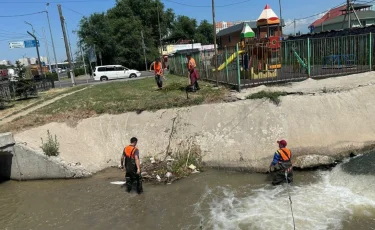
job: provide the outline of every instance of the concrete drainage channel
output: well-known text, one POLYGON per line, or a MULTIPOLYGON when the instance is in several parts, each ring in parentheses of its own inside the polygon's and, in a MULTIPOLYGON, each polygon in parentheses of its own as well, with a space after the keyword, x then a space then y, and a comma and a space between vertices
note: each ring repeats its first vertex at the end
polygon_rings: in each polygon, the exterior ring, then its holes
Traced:
POLYGON ((47 157, 43 152, 34 150, 21 143, 16 143, 12 133, 4 133, 0 135, 0 178, 3 180, 23 180, 46 179, 58 179, 79 178, 91 176, 91 173, 79 166, 73 166, 69 165, 60 158, 58 157, 47 157))

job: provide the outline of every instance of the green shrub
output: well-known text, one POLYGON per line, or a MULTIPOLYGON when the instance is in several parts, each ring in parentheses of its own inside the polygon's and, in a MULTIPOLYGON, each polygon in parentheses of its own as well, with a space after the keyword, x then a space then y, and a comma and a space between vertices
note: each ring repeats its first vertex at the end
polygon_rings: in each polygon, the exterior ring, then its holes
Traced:
POLYGON ((74 73, 76 77, 82 75, 86 74, 85 73, 85 69, 83 68, 76 68, 75 70, 74 68, 74 73))
POLYGON ((274 104, 279 105, 281 101, 279 97, 282 96, 286 96, 287 94, 287 92, 275 91, 274 92, 268 91, 260 91, 260 92, 253 94, 247 97, 247 99, 258 99, 267 98, 274 103, 274 104))
POLYGON ((13 84, 11 88, 11 89, 16 91, 12 92, 16 95, 15 96, 22 98, 27 98, 31 95, 37 95, 37 90, 35 86, 34 81, 30 79, 21 79, 19 80, 10 84, 13 84))
POLYGON ((58 143, 57 138, 56 134, 54 138, 53 138, 48 129, 47 132, 47 142, 44 142, 42 137, 41 139, 42 143, 42 145, 41 147, 45 155, 50 156, 58 156, 59 154, 59 141, 58 143))
POLYGON ((54 81, 58 81, 58 77, 57 73, 47 73, 46 75, 47 79, 53 80, 54 81))

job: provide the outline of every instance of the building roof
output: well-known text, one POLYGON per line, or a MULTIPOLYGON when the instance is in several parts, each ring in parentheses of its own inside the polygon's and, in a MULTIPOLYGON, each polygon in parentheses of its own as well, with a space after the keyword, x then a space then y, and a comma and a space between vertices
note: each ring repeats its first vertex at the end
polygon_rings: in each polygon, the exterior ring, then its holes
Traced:
POLYGON ((341 29, 337 30, 325 31, 317 33, 313 33, 303 34, 296 36, 289 36, 287 40, 297 40, 309 38, 323 38, 340 37, 354 35, 367 34, 371 33, 375 33, 375 24, 371 26, 354 28, 348 29, 350 28, 341 29))
MULTIPOLYGON (((233 33, 237 32, 241 32, 243 28, 245 23, 247 23, 253 30, 256 29, 257 29, 257 21, 253 20, 255 21, 245 21, 235 25, 222 30, 217 33, 217 36, 220 37, 233 33)), ((282 25, 285 26, 285 23, 283 19, 282 21, 282 25)))
MULTIPOLYGON (((325 14, 324 16, 317 20, 312 23, 309 27, 319 27, 322 23, 326 24, 325 22, 333 19, 340 16, 345 14, 347 6, 345 5, 332 9, 325 14)), ((353 8, 357 10, 371 7, 371 5, 359 4, 353 4, 353 8)), ((356 13, 364 12, 365 11, 360 11, 356 13)))
POLYGON ((246 21, 227 28, 220 31, 219 31, 217 35, 218 37, 227 35, 228 34, 235 33, 233 32, 238 32, 242 31, 244 24, 246 23, 252 28, 257 28, 256 21, 246 21))
MULTIPOLYGON (((340 23, 345 23, 344 19, 345 15, 345 14, 336 17, 330 20, 327 20, 320 24, 313 27, 321 27, 323 23, 323 26, 340 23)), ((359 19, 362 20, 371 19, 375 19, 375 11, 358 11, 357 14, 359 19)), ((357 20, 354 14, 355 13, 351 13, 351 21, 355 21, 357 20)), ((348 19, 349 18, 346 18, 346 24, 348 19)))

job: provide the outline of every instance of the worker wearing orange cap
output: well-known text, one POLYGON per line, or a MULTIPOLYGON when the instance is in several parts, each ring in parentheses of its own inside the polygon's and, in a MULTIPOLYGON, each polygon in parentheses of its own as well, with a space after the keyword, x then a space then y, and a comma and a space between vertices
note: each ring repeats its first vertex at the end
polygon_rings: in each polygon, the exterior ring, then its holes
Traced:
POLYGON ((291 152, 287 147, 286 149, 287 143, 285 140, 279 140, 281 141, 277 141, 279 148, 280 149, 275 152, 273 160, 270 166, 270 172, 273 167, 274 169, 274 178, 272 182, 273 185, 278 185, 284 182, 291 183, 293 180, 293 168, 291 160, 292 157, 291 152))

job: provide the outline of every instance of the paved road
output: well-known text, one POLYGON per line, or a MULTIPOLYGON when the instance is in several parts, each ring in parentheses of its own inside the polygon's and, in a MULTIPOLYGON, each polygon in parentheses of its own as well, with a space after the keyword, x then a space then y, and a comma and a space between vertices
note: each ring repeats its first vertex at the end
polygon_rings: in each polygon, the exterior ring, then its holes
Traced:
MULTIPOLYGON (((135 78, 130 78, 115 80, 113 80, 105 82, 95 81, 91 78, 90 79, 86 78, 77 78, 75 79, 76 85, 85 85, 100 84, 104 84, 110 82, 121 81, 136 80, 143 79, 149 77, 153 77, 154 75, 153 73, 146 71, 141 71, 142 74, 141 77, 135 78)), ((55 81, 55 87, 58 88, 62 88, 71 87, 72 85, 72 83, 70 79, 62 79, 60 85, 58 81, 55 81)))

